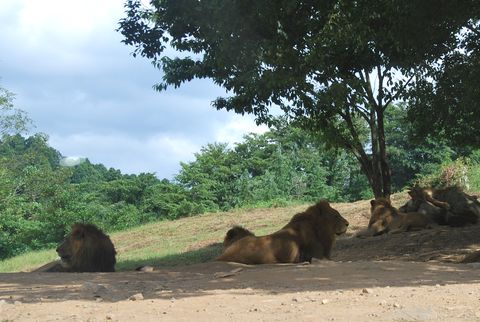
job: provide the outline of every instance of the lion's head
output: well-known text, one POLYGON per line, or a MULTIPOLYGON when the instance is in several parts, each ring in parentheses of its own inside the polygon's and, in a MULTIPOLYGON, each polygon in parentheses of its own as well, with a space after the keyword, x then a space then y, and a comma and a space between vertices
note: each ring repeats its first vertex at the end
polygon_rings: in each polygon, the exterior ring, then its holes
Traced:
POLYGON ((223 245, 224 249, 228 247, 235 242, 247 236, 254 236, 254 234, 250 231, 240 226, 235 226, 228 230, 224 238, 224 240, 223 245))
POLYGON ((390 199, 381 197, 370 201, 371 206, 370 211, 371 209, 371 215, 369 223, 369 228, 373 224, 378 221, 386 221, 390 222, 392 217, 396 215, 397 211, 391 204, 390 199))
POLYGON ((371 211, 372 211, 377 207, 392 207, 391 202, 388 198, 383 197, 379 197, 370 201, 371 207, 371 211))
POLYGON ((368 229, 372 232, 373 236, 382 234, 388 232, 391 222, 399 216, 398 211, 396 208, 391 205, 390 199, 386 198, 377 198, 370 201, 371 207, 371 214, 368 226, 368 229))
POLYGON ((305 214, 315 216, 316 226, 324 230, 328 227, 330 231, 336 235, 340 235, 346 232, 349 222, 343 217, 340 214, 336 209, 332 208, 328 202, 323 199, 314 205, 309 207, 305 212, 305 214))
POLYGON ((62 264, 66 270, 76 272, 113 272, 116 261, 115 257, 116 252, 110 238, 94 225, 88 224, 81 224, 77 223, 72 226, 71 232, 57 248, 56 250, 62 261, 62 264))

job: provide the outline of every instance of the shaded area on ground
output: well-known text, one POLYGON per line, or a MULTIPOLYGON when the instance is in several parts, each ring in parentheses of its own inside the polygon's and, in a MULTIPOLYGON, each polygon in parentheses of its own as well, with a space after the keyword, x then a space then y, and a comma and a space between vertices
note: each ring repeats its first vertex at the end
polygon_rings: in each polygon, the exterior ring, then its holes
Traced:
POLYGON ((346 238, 342 238, 337 241, 334 251, 333 260, 340 261, 377 260, 433 261, 458 263, 464 259, 466 255, 470 254, 480 249, 480 225, 474 225, 465 227, 455 228, 444 226, 437 226, 431 229, 393 234, 387 234, 363 239, 354 237, 346 238))
POLYGON ((172 267, 176 267, 180 265, 176 263, 182 263, 182 266, 197 263, 202 263, 211 261, 219 255, 222 249, 222 244, 220 243, 212 242, 204 246, 197 245, 190 250, 177 254, 160 257, 149 258, 147 261, 143 260, 122 260, 116 267, 117 271, 126 271, 133 270, 138 267, 147 265, 159 268, 172 267))
POLYGON ((321 260, 308 264, 286 264, 251 266, 229 263, 213 262, 159 270, 151 273, 133 272, 105 273, 10 273, 0 274, 0 300, 25 302, 29 303, 74 300, 95 300, 100 298, 104 301, 122 301, 137 293, 141 293, 147 299, 163 299, 193 297, 208 295, 217 290, 229 290, 233 294, 241 294, 248 290, 255 290, 274 294, 315 291, 347 290, 359 288, 409 286, 478 283, 480 279, 478 272, 478 264, 452 264, 392 261, 338 262, 321 260), (216 273, 230 273, 225 277, 219 277, 216 273))

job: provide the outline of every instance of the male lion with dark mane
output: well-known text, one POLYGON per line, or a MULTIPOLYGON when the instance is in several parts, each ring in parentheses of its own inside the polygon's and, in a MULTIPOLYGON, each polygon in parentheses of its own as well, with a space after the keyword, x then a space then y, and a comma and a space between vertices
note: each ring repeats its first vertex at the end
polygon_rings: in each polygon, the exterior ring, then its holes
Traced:
POLYGON ((65 239, 57 248, 56 250, 61 259, 60 261, 55 261, 38 268, 34 272, 115 272, 116 257, 115 259, 116 252, 113 244, 108 236, 95 226, 91 224, 82 224, 78 223, 73 225, 70 233, 65 239))
POLYGON ((336 236, 345 233, 349 223, 340 215, 338 211, 330 207, 328 201, 321 201, 310 207, 304 212, 294 215, 288 224, 278 231, 269 235, 258 237, 249 232, 226 247, 223 252, 216 260, 221 261, 237 262, 247 264, 292 263, 311 261, 313 257, 320 259, 325 258, 330 259, 333 245, 336 236))

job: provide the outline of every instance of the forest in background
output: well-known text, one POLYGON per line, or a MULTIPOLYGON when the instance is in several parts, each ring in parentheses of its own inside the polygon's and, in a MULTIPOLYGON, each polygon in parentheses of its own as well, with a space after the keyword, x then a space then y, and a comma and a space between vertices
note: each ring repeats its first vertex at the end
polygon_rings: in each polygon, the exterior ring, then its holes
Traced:
MULTIPOLYGON (((333 201, 353 201, 373 197, 371 189, 356 160, 344 150, 330 148, 321 137, 316 137, 278 117, 267 133, 246 135, 242 141, 231 147, 224 143, 208 143, 195 156, 194 162, 181 163, 181 169, 173 180, 157 178, 154 173, 128 174, 101 164, 93 164, 88 160, 73 167, 61 166, 62 154, 48 145, 48 135, 40 133, 29 136, 4 132, 0 144, 0 260, 31 250, 52 247, 60 241, 74 222, 94 223, 109 232, 127 228, 153 221, 171 219, 208 212, 225 211, 236 208, 281 206, 299 202, 314 202, 321 198, 333 201)), ((402 105, 394 105, 387 113, 386 126, 394 192, 414 184, 438 186, 459 185, 471 190, 480 190, 480 151, 450 146, 445 142, 428 139, 421 144, 415 143, 406 120, 406 108, 402 105)))
POLYGON ((171 180, 159 179, 152 173, 129 175, 88 161, 71 168, 61 166, 62 154, 49 146, 47 135, 39 133, 28 137, 20 135, 27 124, 20 113, 3 119, 2 111, 13 107, 10 93, 0 90, 0 259, 29 250, 51 246, 60 240, 73 222, 92 222, 108 231, 123 229, 150 221, 239 208, 282 205, 296 202, 312 202, 322 198, 332 201, 350 201, 373 197, 388 197, 394 192, 414 184, 429 186, 459 185, 470 190, 479 190, 480 138, 479 132, 478 83, 480 60, 480 6, 478 1, 429 1, 416 3, 397 1, 329 2, 279 1, 154 1, 147 5, 139 0, 128 0, 117 30, 123 35, 122 43, 132 47, 132 55, 145 58, 161 71, 161 80, 152 87, 159 91, 179 86, 193 79, 209 79, 226 90, 226 97, 217 97, 212 104, 216 109, 254 115, 256 122, 269 125, 270 131, 261 135, 247 135, 241 143, 231 146, 218 142, 205 145, 195 156, 194 162, 182 163, 179 173, 171 180), (278 107, 290 123, 276 117, 278 107))

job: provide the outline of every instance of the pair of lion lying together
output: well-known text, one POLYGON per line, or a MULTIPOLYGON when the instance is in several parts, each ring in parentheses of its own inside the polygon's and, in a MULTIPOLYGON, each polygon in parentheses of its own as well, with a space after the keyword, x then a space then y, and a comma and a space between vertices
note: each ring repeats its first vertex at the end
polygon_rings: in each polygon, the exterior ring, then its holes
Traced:
POLYGON ((247 264, 292 263, 298 263, 307 261, 311 262, 312 258, 325 258, 330 259, 332 247, 336 236, 345 233, 349 224, 347 220, 342 217, 337 210, 333 209, 327 201, 320 201, 303 212, 295 215, 283 228, 269 235, 257 237, 251 232, 244 228, 237 226, 229 230, 225 236, 223 253, 216 260, 221 261, 237 262, 247 264))
POLYGON ((429 228, 432 224, 447 225, 454 227, 463 226, 469 224, 476 224, 480 215, 480 204, 475 196, 470 196, 457 187, 450 187, 443 189, 424 188, 414 187, 408 193, 411 198, 407 203, 398 209, 392 206, 389 199, 379 198, 371 201, 371 215, 367 231, 362 232, 357 235, 359 237, 374 236, 389 232, 391 233, 429 228))
MULTIPOLYGON (((294 215, 287 225, 278 231, 269 235, 258 237, 244 228, 238 226, 229 230, 225 236, 223 253, 215 260, 222 261, 229 261, 250 264, 283 263, 295 263, 307 261, 311 261, 313 257, 330 259, 332 247, 336 236, 345 233, 349 223, 336 210, 331 207, 327 201, 320 201, 303 212, 294 215)), ((96 227, 88 224, 74 224, 71 232, 56 250, 62 261, 56 261, 41 267, 34 271, 41 272, 113 272, 116 261, 115 257, 116 251, 109 237, 96 227)))
POLYGON ((422 213, 428 217, 434 222, 441 225, 448 225, 454 227, 477 223, 480 216, 480 204, 475 196, 468 195, 461 188, 455 187, 448 187, 444 189, 438 189, 414 187, 408 192, 411 198, 400 210, 405 212, 414 211, 422 213))

